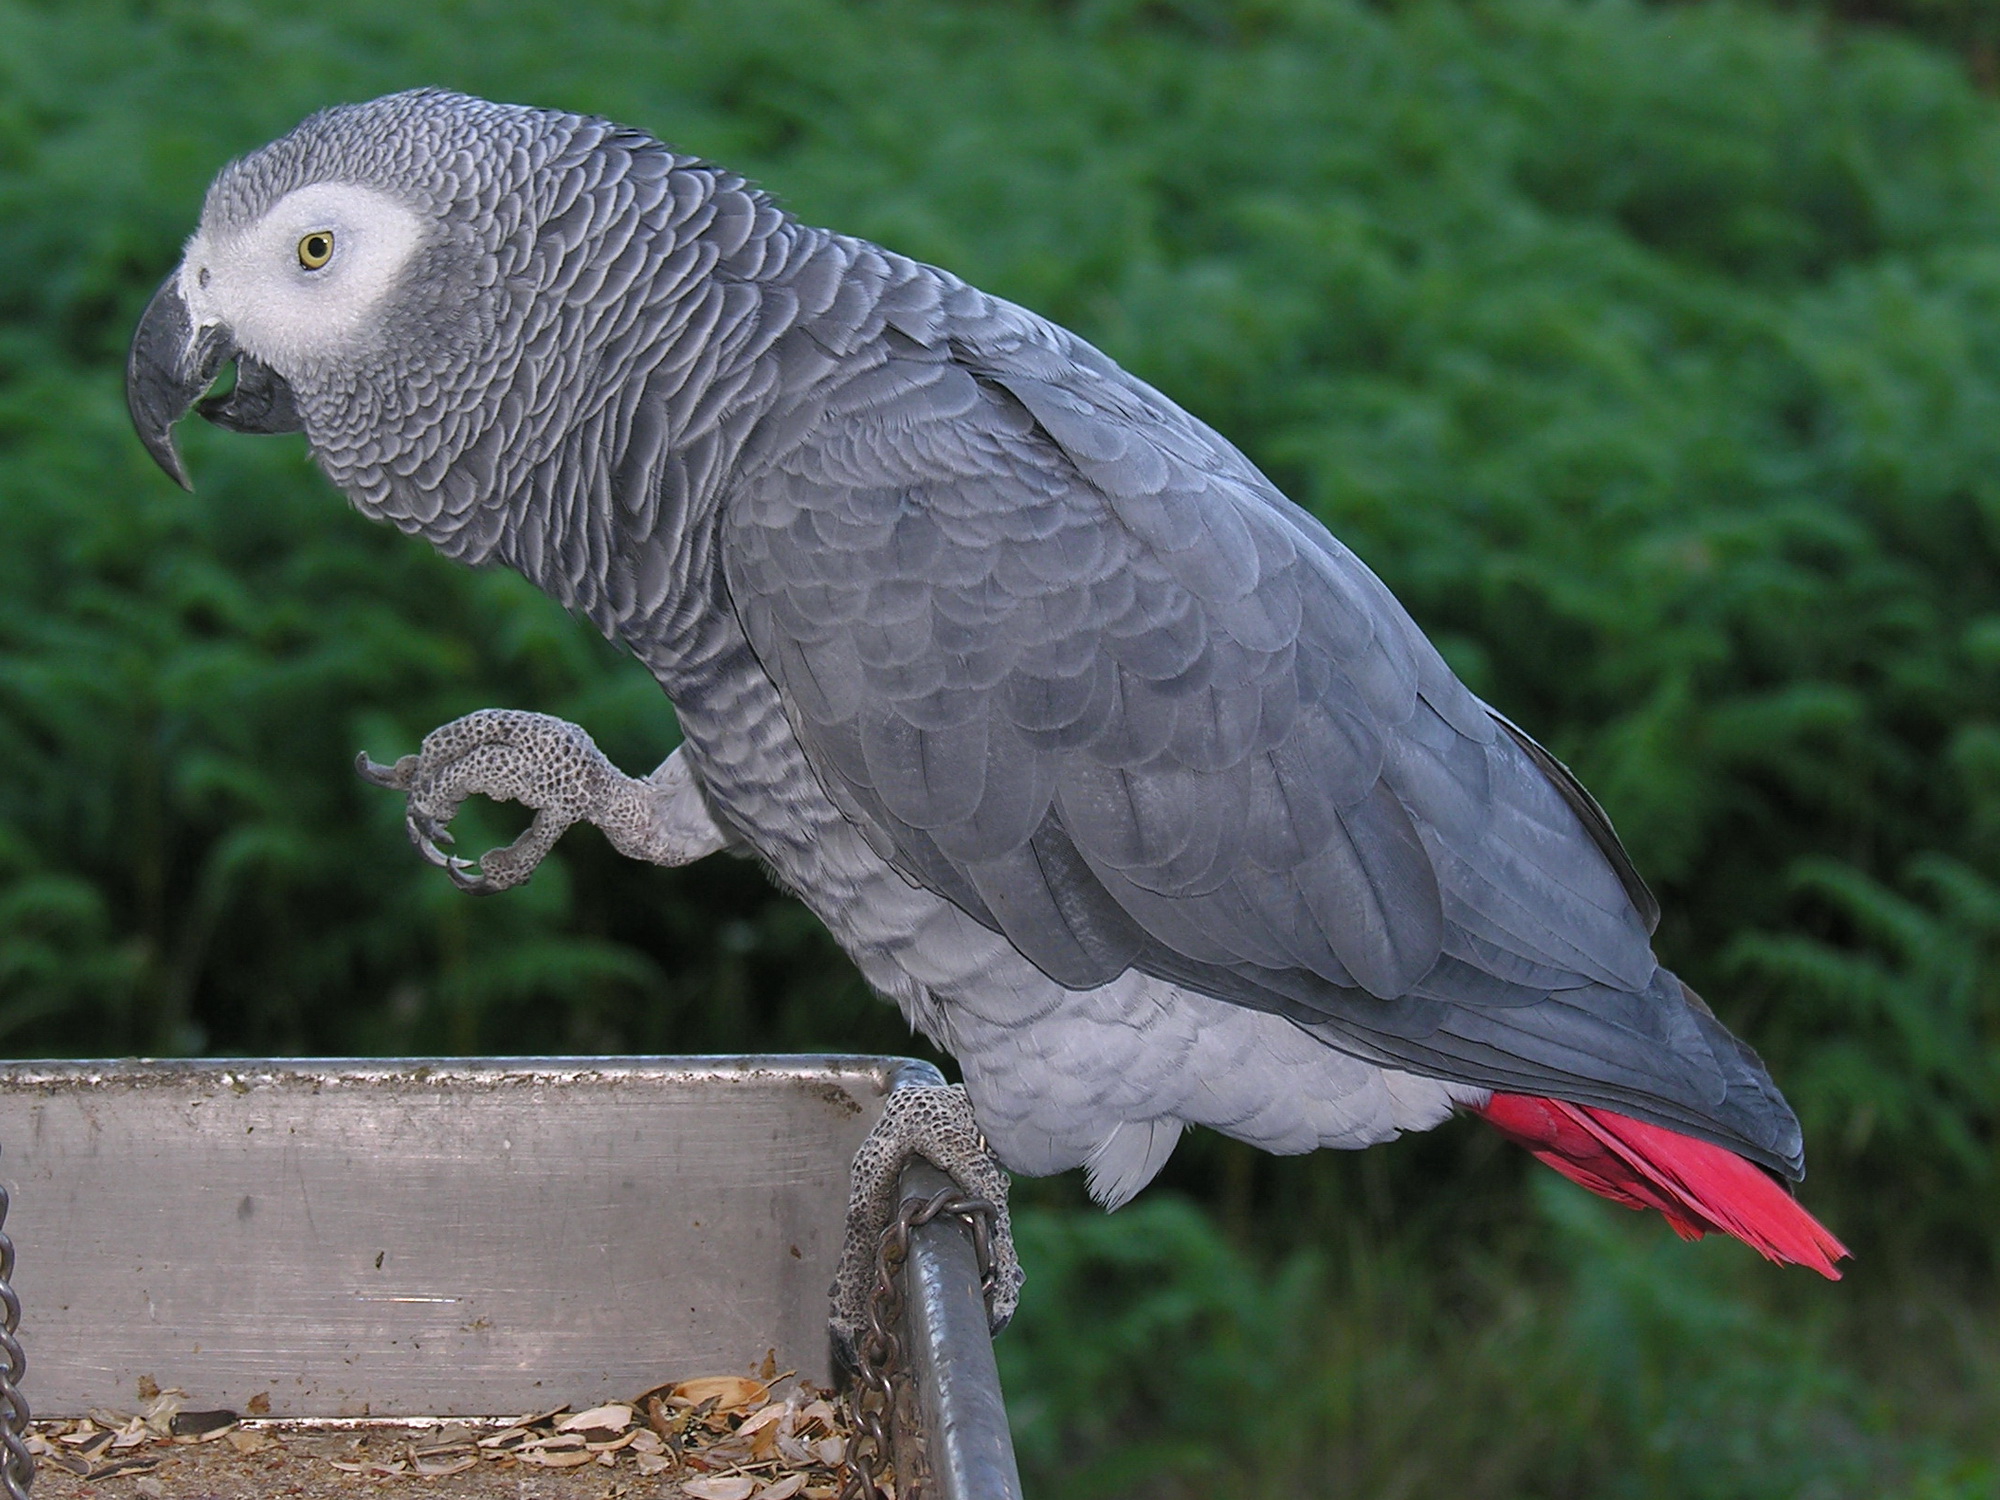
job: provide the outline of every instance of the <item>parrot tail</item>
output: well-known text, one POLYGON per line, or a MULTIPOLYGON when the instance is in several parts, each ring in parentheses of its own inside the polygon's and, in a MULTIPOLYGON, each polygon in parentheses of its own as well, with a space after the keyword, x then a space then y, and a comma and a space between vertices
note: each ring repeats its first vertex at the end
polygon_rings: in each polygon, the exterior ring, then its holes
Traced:
POLYGON ((1851 1253, 1763 1169, 1725 1148, 1607 1110, 1545 1098, 1496 1092, 1477 1114, 1553 1169, 1594 1193, 1634 1209, 1657 1208, 1679 1236, 1693 1241, 1712 1231, 1731 1234, 1775 1262, 1802 1264, 1835 1281, 1841 1277, 1833 1262, 1851 1253))

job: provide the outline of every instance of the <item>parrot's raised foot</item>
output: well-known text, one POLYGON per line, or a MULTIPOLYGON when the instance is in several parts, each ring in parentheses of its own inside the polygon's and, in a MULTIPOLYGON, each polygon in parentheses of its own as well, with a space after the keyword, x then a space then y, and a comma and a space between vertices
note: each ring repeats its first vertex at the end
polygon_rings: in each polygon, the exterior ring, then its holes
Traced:
POLYGON ((731 841, 711 814, 691 765, 679 749, 643 780, 627 776, 610 763, 581 727, 555 717, 526 711, 487 709, 457 719, 426 736, 419 752, 386 766, 361 753, 356 771, 371 784, 406 793, 406 828, 422 857, 443 869, 460 888, 476 894, 499 892, 524 883, 567 828, 582 820, 598 826, 622 854, 673 867, 728 847, 731 841), (465 799, 474 794, 521 803, 535 810, 534 822, 514 842, 472 861, 444 852, 454 841, 447 825, 465 799))
POLYGON ((899 1177, 909 1159, 919 1156, 937 1166, 967 1195, 989 1201, 996 1210, 990 1242, 994 1276, 987 1295, 991 1330, 997 1334, 1011 1318, 1018 1304, 1023 1275, 1012 1238, 1008 1207, 1008 1177, 980 1133, 963 1085, 899 1087, 888 1094, 883 1115, 855 1154, 844 1244, 831 1294, 830 1328, 845 1352, 857 1348, 867 1320, 881 1238, 897 1212, 899 1177))
POLYGON ((482 895, 524 884, 567 827, 580 820, 595 820, 632 780, 612 766, 581 727, 553 717, 524 711, 488 709, 472 713, 439 728, 424 738, 420 752, 384 766, 363 753, 357 758, 356 771, 370 783, 407 793, 406 826, 413 844, 427 860, 445 870, 459 888, 482 895), (515 841, 472 861, 444 852, 454 842, 447 825, 467 797, 476 794, 520 803, 536 810, 533 822, 515 841))

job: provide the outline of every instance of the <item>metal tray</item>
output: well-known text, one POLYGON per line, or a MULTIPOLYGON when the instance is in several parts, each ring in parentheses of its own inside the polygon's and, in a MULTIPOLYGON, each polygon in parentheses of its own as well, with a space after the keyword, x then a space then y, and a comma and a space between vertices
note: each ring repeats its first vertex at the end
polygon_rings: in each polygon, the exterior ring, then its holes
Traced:
MULTIPOLYGON (((164 1061, 0 1064, 0 1177, 12 1193, 28 1397, 37 1417, 128 1405, 142 1375, 241 1411, 260 1395, 274 1419, 486 1415, 629 1396, 666 1375, 741 1371, 766 1356, 824 1385, 834 1379, 824 1314, 847 1205, 849 1161, 895 1085, 942 1081, 929 1065, 890 1057, 164 1061)), ((959 1226, 940 1220, 913 1244, 907 1318, 928 1463, 940 1496, 999 1497, 1019 1492, 967 1237, 959 1226)))

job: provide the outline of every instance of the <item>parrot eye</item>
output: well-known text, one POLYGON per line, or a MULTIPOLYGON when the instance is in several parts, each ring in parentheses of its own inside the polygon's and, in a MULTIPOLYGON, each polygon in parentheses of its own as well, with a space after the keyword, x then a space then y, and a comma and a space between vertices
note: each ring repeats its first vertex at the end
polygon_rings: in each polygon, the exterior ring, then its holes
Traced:
POLYGON ((316 270, 325 266, 331 258, 334 250, 334 236, 331 230, 317 230, 305 234, 298 243, 297 253, 300 266, 307 270, 316 270))

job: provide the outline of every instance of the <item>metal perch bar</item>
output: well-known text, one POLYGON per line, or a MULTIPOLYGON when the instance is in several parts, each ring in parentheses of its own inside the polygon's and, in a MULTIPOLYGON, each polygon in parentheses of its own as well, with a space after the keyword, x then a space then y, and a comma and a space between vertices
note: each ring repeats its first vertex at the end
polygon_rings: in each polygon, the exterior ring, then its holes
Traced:
MULTIPOLYGON (((906 1344, 918 1393, 925 1456, 938 1500, 1020 1500, 1021 1485, 1007 1421, 971 1232, 961 1220, 942 1216, 914 1230, 905 1274, 906 1344)), ((914 1161, 900 1175, 902 1197, 923 1199, 953 1187, 949 1179, 927 1162, 914 1161)))

